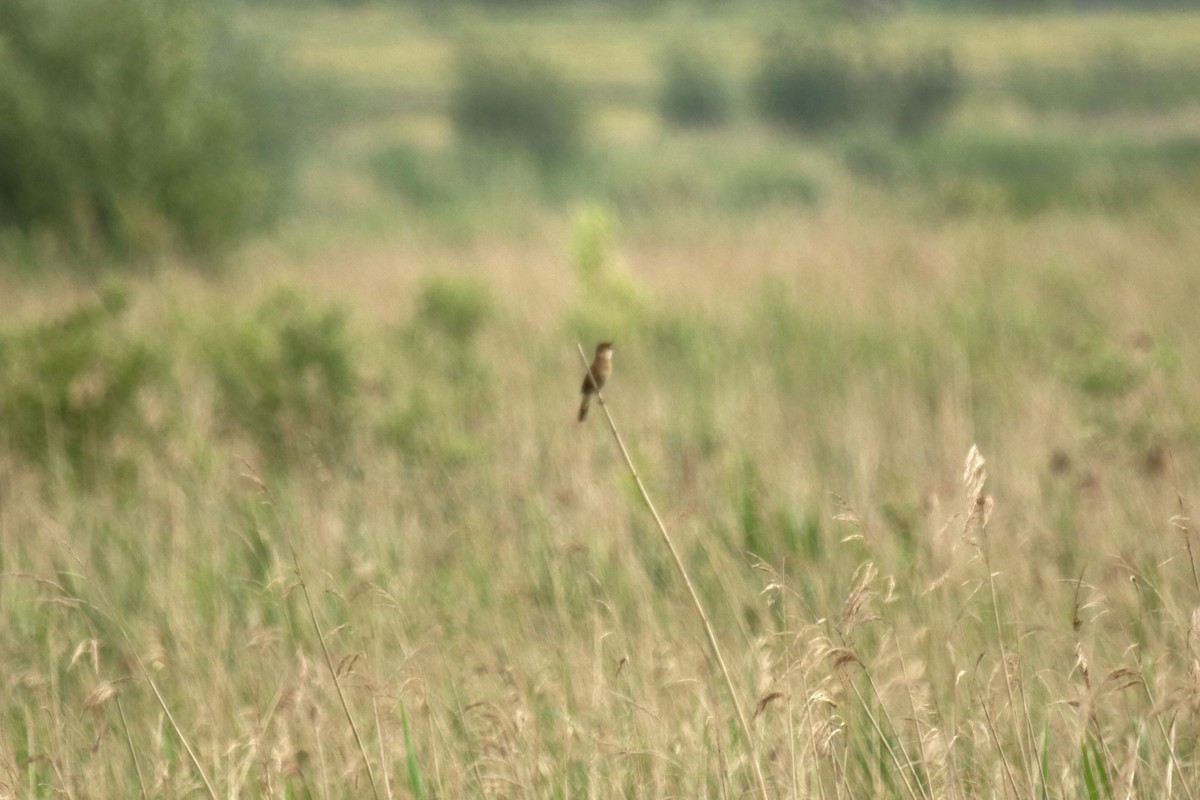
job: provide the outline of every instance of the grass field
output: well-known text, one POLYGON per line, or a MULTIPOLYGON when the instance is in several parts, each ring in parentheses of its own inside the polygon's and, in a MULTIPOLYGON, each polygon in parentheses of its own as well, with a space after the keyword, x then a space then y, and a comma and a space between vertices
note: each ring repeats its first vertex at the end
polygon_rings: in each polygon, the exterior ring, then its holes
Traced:
POLYGON ((0 569, 0 797, 969 797, 1194 798, 1200 791, 1200 593, 1192 510, 1200 489, 1200 270, 1200 101, 1188 78, 1200 74, 1200 15, 907 16, 861 28, 835 24, 829 36, 867 38, 880 52, 948 45, 967 76, 966 95, 942 129, 912 140, 866 130, 802 137, 760 122, 745 91, 763 35, 784 18, 768 12, 464 16, 309 10, 239 12, 238 29, 271 41, 303 97, 307 148, 296 204, 279 230, 250 242, 213 273, 175 264, 101 285, 0 269, 0 569), (560 64, 592 101, 588 152, 551 177, 523 159, 481 160, 455 145, 446 102, 455 49, 462 40, 518 42, 560 64), (704 43, 728 69, 737 111, 723 127, 680 132, 656 114, 661 47, 675 36, 704 43), (580 354, 602 338, 616 340, 615 372, 604 397, 713 627, 750 732, 748 740, 696 609, 598 409, 577 425, 580 354))

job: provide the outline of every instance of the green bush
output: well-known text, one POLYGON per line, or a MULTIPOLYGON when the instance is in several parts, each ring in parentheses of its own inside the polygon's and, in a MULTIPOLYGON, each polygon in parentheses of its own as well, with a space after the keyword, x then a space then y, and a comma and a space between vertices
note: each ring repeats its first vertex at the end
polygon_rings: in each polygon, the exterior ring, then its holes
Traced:
POLYGON ((620 340, 644 329, 651 317, 650 299, 616 254, 618 221, 610 208, 600 204, 594 204, 578 210, 571 226, 570 257, 578 282, 578 299, 567 318, 567 328, 572 335, 587 343, 605 340, 620 340))
POLYGON ((381 443, 415 464, 436 464, 441 468, 464 465, 485 456, 491 444, 480 433, 495 407, 496 376, 490 360, 482 356, 477 346, 479 335, 498 314, 496 304, 486 284, 469 277, 431 276, 423 281, 411 321, 400 329, 394 352, 401 357, 393 372, 385 372, 383 379, 388 406, 375 430, 381 443))
POLYGON ((659 100, 659 107, 663 118, 678 125, 697 126, 714 125, 724 122, 729 118, 731 110, 731 99, 729 87, 714 61, 695 49, 684 47, 675 47, 666 54, 663 64, 663 84, 659 100))
POLYGON ((823 131, 863 116, 870 82, 865 66, 843 48, 814 40, 796 40, 787 36, 777 36, 767 43, 754 87, 760 109, 769 120, 782 125, 806 131, 823 131))
POLYGON ((465 142, 516 148, 547 162, 559 161, 578 153, 584 145, 584 107, 578 91, 551 66, 525 53, 501 52, 469 48, 459 54, 450 112, 458 135, 465 142))
POLYGON ((125 293, 110 289, 101 301, 86 303, 57 320, 0 334, 0 443, 33 464, 45 468, 64 463, 77 478, 92 479, 103 466, 113 466, 124 444, 141 438, 149 431, 137 399, 162 371, 163 361, 148 344, 127 334, 122 323, 126 302, 125 293))
POLYGON ((963 78, 950 50, 941 50, 921 54, 899 67, 894 77, 895 91, 893 95, 895 128, 900 134, 907 135, 923 133, 935 127, 943 121, 960 97, 963 89, 963 78))
POLYGON ((325 459, 335 459, 344 453, 352 428, 354 406, 358 395, 358 381, 342 309, 318 308, 294 291, 284 290, 266 301, 250 321, 218 332, 211 347, 211 364, 218 391, 218 413, 224 422, 256 443, 266 460, 279 467, 301 455, 314 454, 325 459))
POLYGON ((844 138, 841 143, 842 157, 847 167, 858 176, 889 186, 895 185, 911 175, 911 165, 908 157, 909 149, 902 143, 874 132, 860 132, 844 138))
POLYGON ((951 52, 945 49, 887 58, 869 54, 865 42, 856 45, 780 35, 768 42, 754 85, 759 108, 766 117, 777 124, 808 132, 820 132, 854 123, 868 123, 887 127, 902 135, 924 133, 944 120, 964 91, 964 80, 951 52))
MULTIPOLYGON (((953 11, 974 10, 1007 13, 1024 13, 1066 8, 1074 6, 1086 6, 1090 0, 921 0, 921 4, 937 9, 953 11)), ((1103 4, 1120 5, 1137 5, 1142 0, 1100 0, 1103 4)), ((1150 0, 1150 2, 1158 2, 1161 0, 1150 0)))
POLYGON ((198 4, 154 2, 150 0, 9 0, 0 11, 0 153, 0 228, 26 235, 48 233, 73 250, 130 255, 176 247, 190 251, 209 252, 269 220, 278 207, 291 170, 290 125, 284 103, 261 60, 243 44, 217 27, 217 17, 198 4))
POLYGON ((420 208, 443 208, 458 203, 469 185, 455 164, 438 154, 427 151, 407 143, 401 143, 384 148, 371 158, 372 173, 380 183, 420 208))
POLYGON ((460 346, 470 345, 477 334, 496 313, 487 287, 473 280, 434 276, 423 281, 417 305, 417 321, 422 328, 439 332, 460 346))
POLYGON ((728 178, 726 185, 722 187, 722 200, 732 210, 753 210, 775 203, 789 203, 802 206, 816 206, 821 196, 821 185, 808 173, 794 164, 779 161, 767 162, 756 162, 750 161, 728 178))

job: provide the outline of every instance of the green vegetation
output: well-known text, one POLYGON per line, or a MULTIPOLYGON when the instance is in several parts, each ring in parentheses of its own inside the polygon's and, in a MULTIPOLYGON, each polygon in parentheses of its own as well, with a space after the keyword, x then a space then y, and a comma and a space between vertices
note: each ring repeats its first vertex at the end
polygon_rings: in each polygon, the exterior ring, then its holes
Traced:
POLYGON ((673 123, 686 126, 712 126, 728 121, 732 110, 731 90, 717 63, 707 54, 692 47, 677 45, 666 53, 663 62, 663 84, 659 100, 659 107, 664 118, 673 123))
POLYGON ((1124 47, 1111 45, 1090 55, 1084 65, 1072 68, 1017 67, 1011 79, 1014 94, 1037 112, 1076 114, 1087 117, 1101 117, 1124 113, 1150 114, 1167 112, 1182 107, 1200 105, 1200 66, 1193 60, 1183 59, 1152 62, 1124 47))
POLYGON ((553 162, 578 154, 584 143, 584 110, 577 92, 553 67, 534 58, 527 53, 489 52, 473 45, 459 54, 450 112, 457 132, 463 141, 521 148, 538 159, 553 162))
POLYGON ((809 131, 819 131, 845 124, 865 115, 882 100, 882 87, 875 84, 876 76, 869 74, 857 55, 829 43, 816 40, 796 41, 785 35, 778 35, 768 44, 762 66, 756 80, 756 94, 764 115, 776 122, 809 131))
POLYGON ((123 319, 126 299, 122 291, 112 286, 100 301, 84 304, 62 317, 27 328, 0 332, 0 440, 4 448, 56 476, 64 466, 69 478, 93 479, 98 471, 107 474, 130 465, 129 440, 145 442, 154 432, 146 423, 143 392, 161 373, 164 357, 140 334, 130 335, 123 319))
POLYGON ((238 326, 225 321, 206 346, 218 392, 216 410, 220 420, 250 438, 268 460, 279 465, 294 463, 301 454, 314 452, 328 461, 346 449, 358 386, 351 348, 347 339, 343 311, 317 308, 293 291, 282 291, 264 303, 250 323, 238 326))
MULTIPOLYGON (((228 9, 230 37, 278 54, 303 121, 297 195, 281 225, 228 252, 222 272, 197 274, 164 247, 157 270, 127 274, 119 287, 71 271, 70 225, 5 234, 0 258, 0 797, 758 797, 757 764, 770 798, 1188 797, 1200 783, 1195 696, 1197 565, 1194 507, 1200 494, 1199 154, 1195 94, 1157 81, 1194 72, 1200 16, 1119 13, 968 16, 903 13, 848 22, 830 15, 805 49, 769 49, 779 9, 754 3, 629 11, 590 4, 488 13, 284 3, 228 9), (586 424, 575 422, 584 349, 615 340, 615 372, 603 396, 708 616, 751 730, 748 741, 689 595, 596 405, 586 424), (773 58, 807 81, 825 69, 847 78, 846 110, 780 126, 758 101, 773 58)), ((234 65, 201 58, 203 34, 177 54, 204 76, 234 65)), ((264 131, 254 113, 225 104, 231 129, 264 131)), ((248 232, 257 212, 217 203, 248 232)), ((180 178, 182 189, 206 191, 208 176, 180 178)), ((33 73, 0 72, 6 88, 33 73)))
POLYGON ((13 0, 0 15, 0 153, 0 233, 35 238, 51 234, 59 244, 84 256, 146 256, 169 250, 211 252, 274 218, 287 187, 293 162, 292 125, 277 82, 264 60, 245 42, 222 31, 214 15, 195 6, 126 0, 116 2, 13 0))
POLYGON ((909 146, 871 136, 847 141, 845 162, 858 174, 899 190, 927 195, 931 207, 954 214, 1009 213, 1026 216, 1057 208, 1122 212, 1154 207, 1164 202, 1163 189, 1170 186, 1193 196, 1200 187, 1200 140, 1189 137, 1148 142, 1113 138, 1098 139, 984 135, 973 134, 932 138, 909 146))
MULTIPOLYGON (((71 515, 70 542, 10 542, 5 549, 5 660, 19 675, 42 675, 49 660, 59 689, 21 682, 12 692, 3 763, 31 796, 63 779, 24 753, 55 752, 65 773, 136 791, 134 761, 171 768, 163 786, 191 785, 193 770, 156 743, 157 700, 123 653, 166 660, 152 675, 192 745, 208 751, 217 735, 243 754, 263 745, 281 749, 284 766, 252 763, 246 774, 336 795, 341 779, 291 767, 318 745, 351 772, 360 768, 319 666, 317 636, 289 590, 294 546, 337 659, 359 657, 340 672, 377 771, 438 796, 470 793, 480 777, 534 768, 516 742, 554 763, 584 757, 578 767, 545 769, 546 782, 617 789, 636 779, 690 793, 751 786, 746 767, 725 766, 705 717, 726 714, 678 584, 622 478, 617 453, 600 425, 575 426, 570 413, 578 371, 561 332, 541 333, 488 298, 483 284, 447 276, 428 280, 401 326, 361 330, 374 346, 348 347, 341 315, 288 292, 224 322, 212 364, 177 362, 179 424, 155 433, 170 470, 138 469, 120 483, 77 489, 46 481, 37 500, 6 511, 7 530, 38 530, 40 514, 71 515), (608 727, 631 747, 678 741, 678 755, 631 764, 595 759, 604 746, 573 740, 572 726, 608 727), (264 731, 238 733, 235 719, 281 691, 299 693, 264 731), (247 443, 259 447, 271 470, 241 482, 247 443), (620 695, 679 722, 672 733, 630 711, 620 695), (23 716, 18 709, 36 699, 55 715, 23 716), (528 713, 537 735, 509 728, 528 713), (207 687, 214 677, 231 689, 215 700, 207 687), (662 682, 691 684, 682 697, 662 682)), ((1160 453, 1167 452, 1178 474, 1193 474, 1194 386, 1165 346, 1129 341, 1108 297, 1060 270, 962 274, 902 321, 824 310, 779 284, 722 312, 685 315, 612 265, 619 243, 611 218, 595 208, 575 221, 575 261, 582 325, 602 325, 627 341, 608 398, 646 477, 688 555, 687 565, 726 645, 745 701, 766 704, 754 724, 764 747, 786 748, 803 782, 838 784, 861 796, 902 794, 908 759, 921 764, 930 791, 987 779, 974 773, 1007 759, 1023 785, 1041 785, 1040 758, 1073 786, 1116 779, 1110 760, 1142 759, 1146 786, 1179 758, 1190 776, 1192 757, 1144 725, 1163 698, 1188 687, 1186 598, 1195 590, 1180 538, 1124 541, 1131 519, 1168 530, 1177 502, 1160 453), (974 492, 955 486, 963 447, 978 436, 996 466, 995 517, 985 527, 974 492), (1120 670, 1095 703, 1096 731, 1057 708, 1120 670), (1006 705, 1004 652, 1020 655, 1012 670, 1029 707, 1006 705), (929 734, 957 740, 944 755, 918 755, 929 734), (620 297, 626 314, 601 321, 594 314, 620 297), (844 731, 828 755, 814 744, 829 729, 844 731), (910 691, 931 698, 908 720, 910 691), (954 689, 953 675, 972 668, 983 673, 954 689), (897 754, 879 756, 878 724, 897 754), (1059 432, 1043 442, 1037 426, 1051 423, 1059 432), (1131 595, 1127 573, 1149 588, 1131 595)), ((11 479, 53 478, 52 464, 35 452, 8 463, 11 479)), ((123 369, 124 351, 105 347, 93 354, 98 375, 123 369)), ((129 448, 92 449, 93 468, 106 472, 129 448)), ((33 327, 5 341, 55 341, 58 328, 33 327)), ((202 328, 173 342, 177 354, 198 353, 202 328)), ((219 778, 233 792, 253 792, 247 778, 219 778)), ((791 770, 771 767, 772 782, 791 783, 791 770)))
POLYGON ((871 41, 841 42, 809 32, 800 37, 784 33, 775 35, 768 41, 754 87, 762 113, 771 121, 806 132, 822 132, 854 124, 884 124, 905 135, 924 132, 944 120, 961 94, 963 78, 948 48, 887 61, 873 50, 871 41))

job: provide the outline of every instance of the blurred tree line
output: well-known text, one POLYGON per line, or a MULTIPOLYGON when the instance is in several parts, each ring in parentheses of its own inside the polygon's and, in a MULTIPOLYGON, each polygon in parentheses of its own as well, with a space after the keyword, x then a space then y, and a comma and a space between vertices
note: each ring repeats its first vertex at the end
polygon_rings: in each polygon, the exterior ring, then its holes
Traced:
MULTIPOLYGON (((300 148, 299 96, 257 45, 232 33, 228 3, 177 0, 0 0, 0 246, 79 256, 77 262, 103 266, 102 257, 133 261, 163 253, 211 255, 271 223, 284 209, 300 148)), ((807 132, 865 123, 884 125, 905 136, 936 129, 962 93, 962 75, 949 52, 928 51, 888 63, 811 41, 770 44, 752 90, 758 110, 772 121, 807 132)), ((459 62, 450 110, 461 140, 515 144, 549 160, 565 161, 584 149, 583 101, 553 68, 529 58, 467 52, 459 62)), ((666 58, 660 109, 667 120, 686 125, 719 125, 733 114, 733 88, 712 60, 690 43, 676 47, 666 58)), ((913 7, 1020 9, 1112 5, 1162 7, 1181 4, 1176 0, 793 0, 796 11, 873 14, 913 7)), ((635 9, 634 0, 228 0, 234 2, 297 6, 391 4, 433 8, 456 4, 501 9, 595 4, 635 9)), ((389 168, 408 188, 442 191, 422 174, 425 157, 394 160, 389 168)), ((1106 73, 1105 87, 1130 84, 1128 64, 1117 59, 1106 73)), ((767 5, 768 0, 690 0, 703 7, 767 5)), ((1030 85, 1046 83, 1033 75, 1030 85)))
POLYGON ((166 251, 210 253, 269 221, 278 212, 292 173, 295 137, 283 84, 258 51, 233 35, 209 4, 152 0, 5 0, 0 5, 0 235, 81 255, 147 256, 166 251))
POLYGON ((434 9, 450 6, 467 6, 498 9, 519 9, 582 6, 608 6, 641 11, 671 5, 693 5, 703 8, 717 8, 765 6, 784 7, 792 4, 797 10, 842 13, 853 16, 877 13, 890 13, 907 8, 927 8, 951 11, 957 10, 1024 11, 1043 9, 1076 9, 1087 10, 1107 8, 1156 9, 1194 9, 1196 0, 241 0, 250 4, 300 7, 322 5, 353 7, 390 5, 434 9))

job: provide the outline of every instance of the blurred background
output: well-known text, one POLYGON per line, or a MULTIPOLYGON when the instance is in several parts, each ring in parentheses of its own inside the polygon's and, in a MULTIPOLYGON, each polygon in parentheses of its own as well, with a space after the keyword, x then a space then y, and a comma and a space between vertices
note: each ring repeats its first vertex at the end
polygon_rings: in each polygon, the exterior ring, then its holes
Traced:
POLYGON ((1200 15, 1192 0, 272 0, 208 3, 143 0, 6 0, 0 7, 0 630, 0 796, 124 796, 732 796, 756 787, 755 761, 777 796, 1042 796, 1177 796, 1200 781, 1194 672, 1197 580, 1188 515, 1200 487, 1200 224, 1200 15), (744 742, 685 595, 598 416, 576 424, 582 348, 616 341, 615 373, 604 394, 708 608, 760 740, 744 742), (988 460, 994 504, 962 465, 974 443, 988 460), (330 680, 347 688, 352 730, 330 680))
POLYGON ((355 242, 399 238, 452 242, 488 235, 517 240, 587 204, 607 207, 633 235, 686 227, 694 215, 752 219, 766 210, 788 208, 803 216, 892 200, 902 192, 920 220, 1145 209, 1159 189, 1185 192, 1194 173, 1198 71, 1192 45, 1196 24, 1183 3, 1166 0, 1017 0, 836 2, 604 2, 504 1, 163 4, 133 0, 103 5, 16 0, 4 10, 2 229, 6 272, 44 272, 64 266, 92 272, 176 257, 210 259, 262 240, 307 253, 340 236, 355 242))

